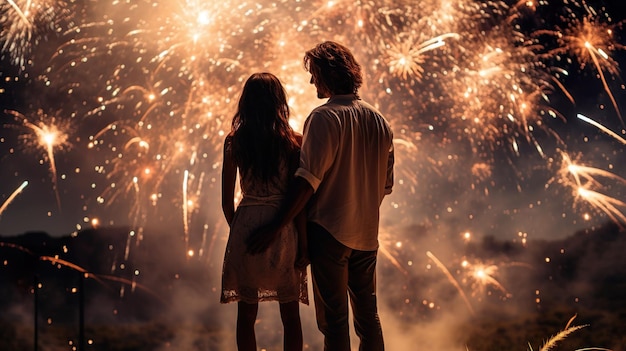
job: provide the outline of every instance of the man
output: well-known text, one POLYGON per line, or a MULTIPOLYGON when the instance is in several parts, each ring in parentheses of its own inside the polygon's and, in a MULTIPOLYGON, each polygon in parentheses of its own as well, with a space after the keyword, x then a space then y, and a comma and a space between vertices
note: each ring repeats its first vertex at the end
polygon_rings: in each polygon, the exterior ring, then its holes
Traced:
POLYGON ((327 41, 306 52, 304 59, 305 68, 310 72, 319 98, 329 98, 326 103, 314 109, 306 120, 299 167, 287 200, 274 222, 256 232, 248 242, 250 252, 262 252, 276 236, 278 229, 290 222, 301 209, 307 208, 307 230, 316 315, 319 329, 324 335, 324 351, 350 351, 348 311, 348 295, 352 309, 355 330, 360 339, 360 351, 384 351, 382 330, 377 311, 376 286, 376 265, 378 245, 379 209, 383 198, 392 191, 394 157, 391 128, 383 116, 372 106, 359 99, 358 90, 362 83, 361 67, 347 48, 335 42, 327 41))

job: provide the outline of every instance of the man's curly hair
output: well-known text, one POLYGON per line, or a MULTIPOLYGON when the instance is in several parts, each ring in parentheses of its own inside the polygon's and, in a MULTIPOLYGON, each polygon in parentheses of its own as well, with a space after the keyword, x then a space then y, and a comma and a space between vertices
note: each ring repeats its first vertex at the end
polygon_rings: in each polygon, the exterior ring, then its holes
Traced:
POLYGON ((361 70, 361 66, 356 60, 348 48, 338 43, 331 41, 326 41, 319 44, 312 49, 306 52, 304 58, 304 66, 306 70, 312 74, 316 82, 326 88, 334 95, 349 94, 358 94, 358 91, 362 84, 363 80, 361 70))

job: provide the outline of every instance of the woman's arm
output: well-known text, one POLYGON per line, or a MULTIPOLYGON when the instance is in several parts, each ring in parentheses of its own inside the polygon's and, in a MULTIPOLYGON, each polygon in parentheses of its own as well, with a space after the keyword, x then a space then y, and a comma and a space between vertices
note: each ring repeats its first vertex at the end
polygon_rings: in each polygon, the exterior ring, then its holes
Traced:
POLYGON ((232 153, 231 143, 232 141, 232 136, 228 135, 226 138, 224 144, 223 158, 222 175, 222 209, 227 222, 230 226, 234 217, 235 210, 234 203, 234 195, 237 171, 237 168, 232 153))

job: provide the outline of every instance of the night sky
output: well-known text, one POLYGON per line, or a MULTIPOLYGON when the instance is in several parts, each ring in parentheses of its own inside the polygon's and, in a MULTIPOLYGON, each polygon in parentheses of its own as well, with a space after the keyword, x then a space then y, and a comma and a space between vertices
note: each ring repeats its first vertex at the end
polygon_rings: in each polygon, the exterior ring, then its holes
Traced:
POLYGON ((207 233, 226 236, 219 204, 221 147, 243 82, 253 71, 271 71, 281 78, 290 97, 294 126, 299 132, 307 112, 320 103, 302 65, 303 52, 322 40, 331 39, 347 44, 363 65, 366 81, 361 95, 386 115, 395 131, 397 164, 395 192, 383 201, 381 231, 384 242, 400 242, 411 239, 394 237, 394 228, 420 225, 446 236, 494 237, 516 241, 537 238, 562 238, 578 230, 613 221, 626 225, 626 169, 624 165, 624 86, 619 72, 624 59, 622 32, 615 1, 488 2, 463 0, 450 5, 443 1, 382 1, 378 8, 349 1, 328 2, 313 1, 249 4, 235 0, 212 3, 203 1, 108 3, 85 0, 40 7, 37 1, 27 15, 3 1, 0 97, 2 125, 0 129, 0 234, 8 236, 34 230, 62 236, 91 226, 127 225, 135 228, 158 227, 179 234, 201 246, 207 233), (40 132, 59 129, 48 153, 40 132), (581 113, 607 130, 577 117, 581 113), (567 169, 568 157, 576 167, 567 169), (29 185, 17 192, 25 180, 29 185))

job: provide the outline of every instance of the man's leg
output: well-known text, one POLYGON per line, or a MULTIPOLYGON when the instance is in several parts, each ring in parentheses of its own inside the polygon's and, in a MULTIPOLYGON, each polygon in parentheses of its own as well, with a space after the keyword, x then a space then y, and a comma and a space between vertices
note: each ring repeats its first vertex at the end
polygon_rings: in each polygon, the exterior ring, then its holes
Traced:
POLYGON ((307 226, 308 235, 314 298, 318 328, 324 334, 324 351, 350 351, 350 340, 349 333, 347 284, 348 280, 348 256, 351 250, 335 240, 325 229, 316 224, 310 223, 307 226))
POLYGON ((376 271, 377 251, 361 251, 353 250, 349 263, 349 277, 348 286, 354 319, 355 330, 360 339, 359 351, 384 351, 384 346, 382 330, 377 310, 376 283, 376 271))

